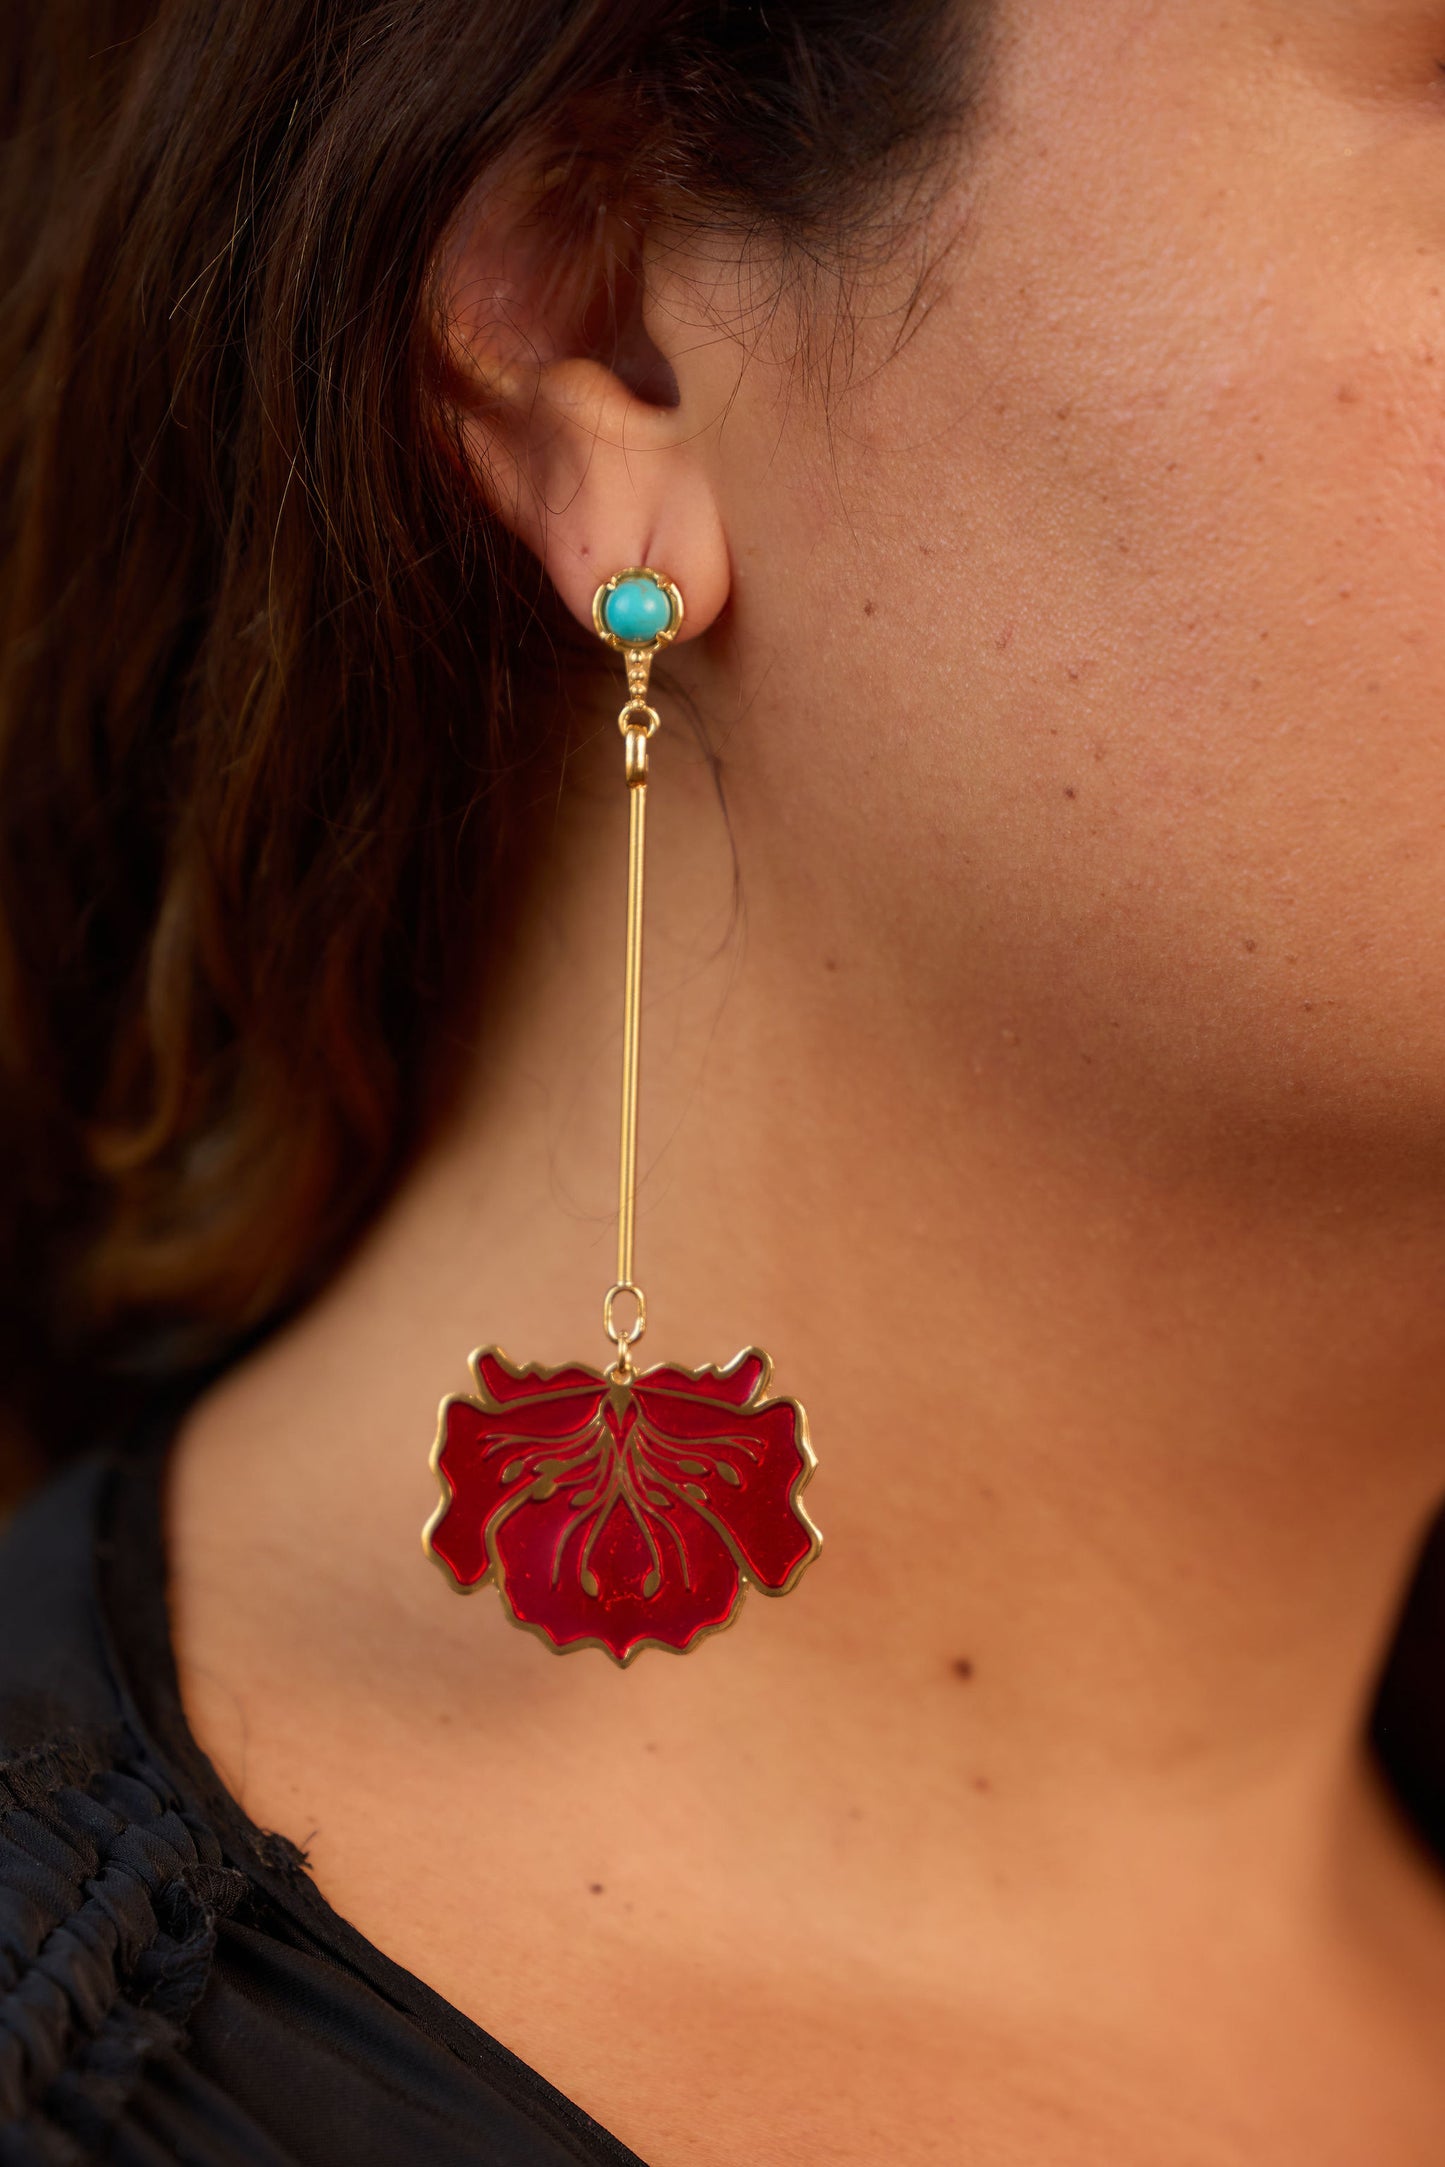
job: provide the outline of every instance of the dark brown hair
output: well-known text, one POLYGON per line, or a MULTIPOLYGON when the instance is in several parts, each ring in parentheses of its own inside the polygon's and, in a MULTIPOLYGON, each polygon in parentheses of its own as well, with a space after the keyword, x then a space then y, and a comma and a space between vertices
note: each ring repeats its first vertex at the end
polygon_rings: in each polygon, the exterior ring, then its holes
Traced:
POLYGON ((550 753, 545 703, 512 701, 513 669, 535 689, 576 644, 466 471, 442 365, 431 270, 449 225, 480 180, 525 161, 548 178, 559 265, 596 243, 598 203, 634 233, 654 218, 726 228, 797 278, 843 267, 934 167, 940 142, 967 111, 981 6, 953 0, 8 0, 0 204, 3 535, 0 553, 0 1397, 58 1449, 80 1425, 95 1380, 203 1366, 307 1297, 375 1209, 438 1102, 451 1017, 477 998, 503 861, 521 831, 532 766, 550 753))

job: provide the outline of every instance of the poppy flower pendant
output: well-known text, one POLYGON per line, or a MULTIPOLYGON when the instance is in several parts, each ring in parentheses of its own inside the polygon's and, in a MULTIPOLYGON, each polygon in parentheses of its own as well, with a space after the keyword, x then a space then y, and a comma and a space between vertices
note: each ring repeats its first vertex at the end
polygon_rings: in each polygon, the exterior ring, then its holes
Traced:
POLYGON ((452 1394, 441 1403, 431 1463, 443 1494, 423 1533, 424 1548, 462 1593, 495 1585, 511 1618, 560 1652, 597 1647, 623 1667, 649 1646, 684 1653, 734 1621, 748 1586, 779 1596, 793 1589, 822 1544, 801 1499, 815 1467, 804 1410, 795 1400, 768 1396, 772 1363, 760 1349, 747 1348, 724 1367, 636 1366, 632 1355, 646 1328, 646 1302, 633 1273, 646 808, 650 741, 660 721, 646 700, 651 660, 681 626, 683 599, 673 583, 647 567, 632 567, 599 587, 592 611, 597 630, 626 660, 630 696, 618 719, 626 754, 630 831, 617 1281, 604 1298, 604 1327, 616 1353, 608 1368, 517 1366, 496 1346, 470 1357, 475 1394, 452 1394))
POLYGON ((777 1596, 792 1589, 821 1541, 801 1502, 814 1465, 803 1411, 794 1401, 767 1397, 770 1361, 749 1348, 723 1369, 689 1370, 663 1365, 622 1378, 577 1364, 555 1369, 519 1368, 493 1347, 471 1358, 477 1394, 443 1401, 433 1462, 445 1494, 427 1530, 427 1547, 463 1590, 494 1583, 513 1617, 559 1650, 597 1646, 625 1666, 646 1646, 683 1652, 732 1622, 748 1584, 777 1596))

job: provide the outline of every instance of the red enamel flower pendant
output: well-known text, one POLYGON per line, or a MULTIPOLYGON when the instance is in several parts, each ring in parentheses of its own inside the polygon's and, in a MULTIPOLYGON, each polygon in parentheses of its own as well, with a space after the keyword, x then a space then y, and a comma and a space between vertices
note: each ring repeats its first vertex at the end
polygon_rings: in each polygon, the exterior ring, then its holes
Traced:
POLYGON ((625 1666, 647 1646, 683 1652, 732 1622, 749 1584, 775 1596, 790 1591, 821 1544, 801 1501, 814 1467, 803 1410, 793 1401, 766 1397, 771 1364, 760 1350, 748 1349, 723 1369, 650 1368, 625 1381, 580 1365, 518 1368, 495 1348, 472 1356, 477 1396, 454 1395, 442 1403, 433 1462, 444 1496, 425 1533, 426 1548, 464 1591, 494 1582, 514 1620, 562 1650, 596 1646, 625 1666))
POLYGON ((649 1646, 684 1653, 733 1621, 749 1584, 773 1596, 790 1592, 822 1544, 801 1500, 815 1467, 804 1410, 792 1399, 768 1399, 771 1361, 752 1347, 723 1368, 635 1367, 632 1355, 646 1328, 646 1303, 634 1275, 644 865, 650 743, 661 721, 646 699, 652 658, 681 628, 684 603, 674 583, 646 567, 630 567, 599 587, 592 609, 596 631, 626 662, 629 696, 620 714, 630 812, 617 1279, 605 1298, 603 1318, 617 1358, 605 1372, 581 1365, 518 1368, 495 1346, 470 1358, 477 1394, 449 1396, 441 1406, 432 1461, 443 1495, 422 1536, 425 1549, 463 1593, 494 1583, 511 1618, 559 1651, 598 1647, 624 1667, 649 1646), (617 1302, 633 1308, 629 1325, 617 1321, 617 1302))

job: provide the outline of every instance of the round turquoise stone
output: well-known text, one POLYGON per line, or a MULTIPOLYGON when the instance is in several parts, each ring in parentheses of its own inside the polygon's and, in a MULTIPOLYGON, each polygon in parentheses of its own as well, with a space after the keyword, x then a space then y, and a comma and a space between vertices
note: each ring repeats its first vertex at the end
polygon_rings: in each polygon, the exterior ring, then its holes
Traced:
POLYGON ((654 580, 634 576, 624 580, 608 595, 603 608, 604 620, 610 632, 623 641, 635 644, 647 644, 667 630, 671 621, 671 604, 668 595, 654 580))

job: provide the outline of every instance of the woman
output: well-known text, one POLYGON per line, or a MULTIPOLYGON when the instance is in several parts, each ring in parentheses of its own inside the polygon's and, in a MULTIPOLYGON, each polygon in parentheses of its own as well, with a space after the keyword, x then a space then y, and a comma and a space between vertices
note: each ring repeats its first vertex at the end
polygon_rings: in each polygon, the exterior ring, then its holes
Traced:
POLYGON ((1445 13, 1414 0, 769 0, 44 0, 13 21, 3 862, 9 1389, 14 1432, 70 1465, 20 1509, 1 1565, 0 2154, 6 2161, 976 2162, 1425 2167, 1445 2149, 1445 1831, 1438 1577, 1415 1569, 1445 1486, 1445 13), (613 1196, 629 830, 648 853, 635 1267, 613 1196), (667 1422, 766 1379, 726 1358, 761 1340, 812 1423, 784 1396, 683 1470, 667 1422), (705 1523, 734 1579, 708 1611, 689 1545, 705 1523), (784 1468, 764 1526, 738 1534, 766 1464, 784 1468), (627 1631, 576 1647, 627 1579, 627 1631))

